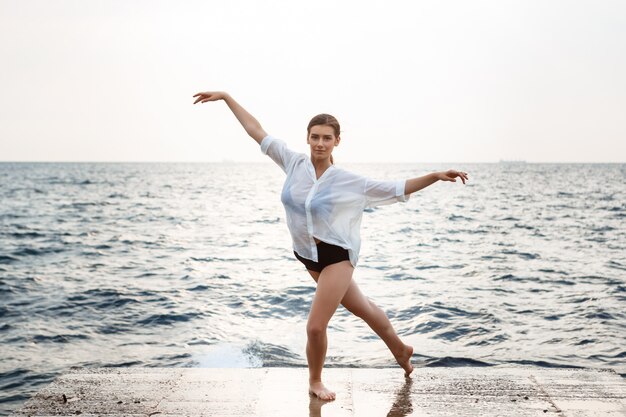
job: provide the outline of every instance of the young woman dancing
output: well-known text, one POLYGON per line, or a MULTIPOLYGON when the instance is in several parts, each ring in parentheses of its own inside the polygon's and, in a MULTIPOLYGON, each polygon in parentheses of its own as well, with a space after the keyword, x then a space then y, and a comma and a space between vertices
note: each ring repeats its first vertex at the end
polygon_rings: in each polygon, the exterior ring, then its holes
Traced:
POLYGON ((309 392, 324 400, 334 400, 336 394, 322 384, 322 371, 327 349, 327 325, 340 303, 348 310, 365 321, 385 343, 407 376, 413 371, 411 360, 414 348, 403 343, 396 333, 385 313, 362 293, 352 277, 358 258, 360 247, 360 227, 363 209, 407 200, 411 194, 440 180, 455 182, 458 176, 465 185, 468 173, 452 170, 430 173, 421 177, 396 181, 377 181, 333 166, 332 151, 340 142, 340 125, 333 116, 322 114, 315 116, 307 126, 307 143, 310 147, 310 156, 290 150, 283 141, 267 134, 258 121, 225 92, 202 92, 194 95, 194 104, 223 99, 246 131, 260 146, 262 152, 274 160, 287 175, 281 195, 286 212, 286 221, 292 238, 295 257, 303 263, 317 285, 308 318, 306 353, 309 371, 309 392))

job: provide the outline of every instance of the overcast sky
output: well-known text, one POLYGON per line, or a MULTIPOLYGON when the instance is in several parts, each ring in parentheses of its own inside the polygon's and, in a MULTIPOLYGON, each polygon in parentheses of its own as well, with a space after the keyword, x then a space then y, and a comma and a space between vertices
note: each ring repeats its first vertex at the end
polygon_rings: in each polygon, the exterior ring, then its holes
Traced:
POLYGON ((266 161, 255 142, 248 137, 223 102, 192 105, 194 92, 224 89, 260 120, 266 131, 285 140, 294 149, 307 153, 306 126, 311 117, 322 112, 334 114, 342 124, 342 144, 334 151, 337 162, 496 162, 501 159, 520 159, 532 162, 626 162, 626 1, 527 1, 292 1, 18 0, 0 0, 0 161, 266 161))

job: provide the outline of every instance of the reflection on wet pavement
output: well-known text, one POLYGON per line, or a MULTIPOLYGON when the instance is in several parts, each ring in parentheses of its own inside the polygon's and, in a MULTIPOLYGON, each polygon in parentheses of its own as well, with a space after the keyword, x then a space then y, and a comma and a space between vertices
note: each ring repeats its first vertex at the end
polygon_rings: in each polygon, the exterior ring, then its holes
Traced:
MULTIPOLYGON (((406 417, 413 412, 413 409, 411 399, 411 387, 414 379, 405 376, 405 380, 401 387, 397 390, 395 399, 386 417, 406 417)), ((310 399, 309 406, 309 417, 322 417, 322 412, 321 410, 323 406, 331 402, 322 400, 321 400, 315 396, 309 395, 310 399)))

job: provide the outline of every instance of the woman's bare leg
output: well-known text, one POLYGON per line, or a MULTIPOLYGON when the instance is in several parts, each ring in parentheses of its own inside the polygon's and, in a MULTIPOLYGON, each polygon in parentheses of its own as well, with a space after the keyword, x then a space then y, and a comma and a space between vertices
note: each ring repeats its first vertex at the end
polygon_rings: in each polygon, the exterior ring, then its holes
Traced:
POLYGON ((363 295, 355 281, 353 279, 341 302, 344 307, 357 316, 364 320, 385 343, 398 363, 404 370, 407 377, 413 370, 410 360, 413 353, 412 346, 407 345, 402 342, 385 313, 382 309, 369 299, 363 295))
POLYGON ((352 280, 352 274, 354 269, 348 260, 326 266, 317 278, 317 286, 307 323, 307 342, 306 351, 309 370, 309 391, 324 400, 335 400, 335 393, 325 387, 322 382, 321 375, 327 348, 327 338, 326 331, 328 323, 344 296, 352 280))
MULTIPOLYGON (((378 336, 383 340, 390 350, 399 365, 404 369, 407 376, 413 371, 413 367, 410 362, 413 351, 412 346, 404 344, 398 336, 384 311, 363 295, 355 281, 351 280, 347 290, 341 302, 344 307, 357 316, 363 319, 378 336)), ((317 282, 319 275, 316 271, 312 271, 308 271, 317 282)))

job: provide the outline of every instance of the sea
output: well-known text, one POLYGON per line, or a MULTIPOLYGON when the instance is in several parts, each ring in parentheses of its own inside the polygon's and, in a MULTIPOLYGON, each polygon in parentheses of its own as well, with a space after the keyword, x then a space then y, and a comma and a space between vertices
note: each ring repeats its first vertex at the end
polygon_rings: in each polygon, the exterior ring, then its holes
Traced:
MULTIPOLYGON (((209 368, 305 367, 306 321, 316 283, 294 256, 280 196, 284 173, 270 163, 0 163, 0 415, 8 415, 44 386, 73 367, 190 367, 209 368)), ((626 164, 551 164, 506 162, 463 164, 337 164, 342 168, 377 179, 411 178, 452 168, 469 173, 469 182, 438 182, 411 195, 410 200, 368 210, 363 214, 361 258, 353 276, 363 292, 386 312, 401 338, 413 347, 417 375, 421 367, 523 365, 539 367, 606 368, 626 376, 626 164)), ((340 306, 329 326, 326 367, 398 367, 384 344, 365 323, 340 306)))

